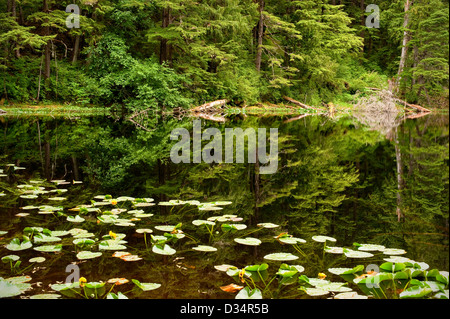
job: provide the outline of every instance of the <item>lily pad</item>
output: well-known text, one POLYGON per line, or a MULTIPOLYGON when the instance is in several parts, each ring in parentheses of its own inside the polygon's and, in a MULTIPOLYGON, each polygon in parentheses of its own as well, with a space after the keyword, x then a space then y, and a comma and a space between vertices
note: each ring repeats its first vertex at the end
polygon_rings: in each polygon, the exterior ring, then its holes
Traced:
POLYGON ((135 279, 132 279, 132 282, 139 288, 144 291, 150 291, 155 290, 161 287, 161 284, 155 283, 142 283, 135 279))
POLYGON ((80 223, 85 221, 86 220, 78 215, 74 216, 69 216, 67 217, 67 221, 75 223, 80 223))
POLYGON ((319 288, 305 288, 304 290, 308 295, 313 297, 317 296, 321 296, 328 295, 330 292, 327 290, 326 290, 319 288))
POLYGON ((369 258, 374 256, 373 254, 366 252, 360 251, 356 251, 350 250, 344 253, 347 258, 369 258))
POLYGON ((155 245, 152 247, 152 251, 157 254, 164 255, 172 255, 176 253, 176 250, 170 247, 169 245, 165 244, 163 245, 155 245))
POLYGON ((155 226, 155 229, 165 232, 170 232, 174 231, 174 230, 176 226, 166 225, 161 225, 159 226, 155 226))
POLYGON ((44 252, 60 252, 62 249, 62 245, 45 245, 41 246, 35 247, 33 249, 37 251, 44 252))
POLYGON ((29 259, 29 262, 32 263, 41 263, 45 261, 47 259, 44 257, 36 257, 29 259))
POLYGON ((13 251, 19 251, 31 248, 32 246, 32 245, 31 241, 25 240, 21 242, 20 239, 16 238, 13 238, 10 243, 7 245, 6 246, 7 249, 13 251))
POLYGON ((253 246, 257 246, 261 245, 262 241, 256 238, 248 237, 246 238, 235 238, 234 241, 240 244, 244 245, 253 246))
POLYGON ((101 256, 103 254, 100 252, 82 251, 77 254, 77 258, 81 260, 91 259, 96 258, 101 256))
POLYGON ((11 283, 11 282, 4 280, 0 276, 0 298, 7 298, 17 296, 21 294, 22 294, 23 291, 16 286, 17 285, 11 283))
POLYGON ((216 252, 217 250, 217 248, 210 246, 202 245, 200 245, 196 247, 191 248, 194 250, 204 252, 216 252))
POLYGON ((336 239, 332 237, 326 236, 313 236, 312 239, 317 242, 321 242, 323 243, 327 241, 336 242, 336 239))
POLYGON ((20 257, 16 255, 8 255, 6 256, 5 256, 1 258, 2 262, 6 263, 11 262, 12 262, 16 261, 20 259, 20 257))
POLYGON ((275 253, 264 256, 264 259, 275 261, 291 261, 296 260, 300 257, 298 257, 290 253, 275 253))
POLYGON ((29 299, 58 299, 62 296, 61 295, 55 294, 38 294, 36 295, 30 296, 29 299))
POLYGON ((406 254, 406 251, 402 249, 389 248, 385 248, 383 251, 384 254, 389 255, 399 255, 406 254))
POLYGON ((368 299, 368 296, 359 295, 357 292, 342 292, 344 293, 340 293, 334 296, 334 299, 368 299))
POLYGON ((205 224, 208 225, 212 225, 212 226, 216 225, 216 223, 212 221, 206 220, 195 220, 191 223, 194 224, 196 226, 200 226, 205 224))
POLYGON ((272 228, 276 228, 280 227, 279 225, 271 223, 260 223, 256 225, 259 227, 271 229, 272 228))
POLYGON ((260 289, 256 288, 255 289, 251 289, 248 287, 243 288, 245 289, 240 290, 240 292, 236 295, 235 299, 243 299, 252 300, 259 299, 263 299, 262 293, 260 289))
POLYGON ((344 252, 344 248, 342 247, 328 247, 328 246, 324 248, 324 251, 328 253, 337 254, 343 254, 344 252))
POLYGON ((385 246, 372 244, 362 244, 358 246, 358 250, 363 251, 383 251, 385 248, 385 246))
POLYGON ((306 243, 306 240, 300 238, 288 236, 284 236, 286 237, 282 237, 278 238, 278 242, 279 241, 285 244, 289 244, 293 245, 301 243, 306 243))

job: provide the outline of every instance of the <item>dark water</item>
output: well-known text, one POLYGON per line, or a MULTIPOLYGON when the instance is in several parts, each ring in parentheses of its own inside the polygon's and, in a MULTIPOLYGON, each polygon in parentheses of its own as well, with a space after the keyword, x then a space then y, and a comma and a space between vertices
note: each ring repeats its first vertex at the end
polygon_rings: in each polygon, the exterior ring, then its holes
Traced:
MULTIPOLYGON (((285 252, 295 254, 299 259, 285 263, 304 266, 307 277, 317 277, 317 273, 326 273, 329 279, 343 281, 326 271, 331 267, 350 267, 382 263, 387 256, 379 252, 372 258, 356 259, 323 252, 324 244, 313 241, 311 236, 322 235, 331 236, 337 240, 326 245, 351 248, 354 243, 375 244, 406 250, 404 257, 429 264, 431 268, 448 271, 448 179, 449 173, 448 158, 449 132, 448 115, 429 115, 422 118, 389 123, 345 116, 334 118, 311 116, 296 120, 285 117, 232 117, 225 124, 202 120, 202 129, 217 128, 224 136, 226 128, 278 128, 278 168, 276 174, 260 175, 260 163, 172 163, 169 152, 175 143, 168 138, 175 128, 186 128, 192 135, 193 119, 140 119, 137 126, 129 121, 108 117, 37 118, 31 117, 0 117, 0 195, 0 231, 7 231, 0 239, 0 257, 13 254, 20 256, 22 270, 30 265, 29 258, 44 256, 45 261, 12 275, 9 262, 0 264, 0 277, 6 278, 21 274, 32 276, 32 288, 20 296, 54 292, 48 285, 64 282, 69 274, 65 268, 75 262, 79 268, 80 275, 90 281, 106 281, 111 278, 127 278, 131 283, 116 287, 114 291, 122 291, 130 298, 234 298, 234 294, 221 291, 220 287, 236 282, 226 274, 215 269, 215 265, 230 264, 240 268, 250 265, 268 263, 270 276, 276 273, 281 263, 263 259, 267 254, 285 252), (23 238, 24 228, 33 226, 56 230, 84 229, 94 234, 95 245, 88 249, 76 248, 71 235, 61 237, 62 251, 45 253, 32 250, 10 251, 4 247, 14 238, 23 238), (134 226, 120 226, 98 222, 99 212, 75 212, 68 210, 77 206, 93 204, 96 195, 110 195, 114 199, 123 196, 154 199, 155 206, 133 208, 131 202, 120 202, 115 206, 130 210, 140 209, 155 216, 133 220, 134 226), (154 226, 179 224, 186 237, 169 245, 177 251, 174 255, 164 256, 151 252, 150 234, 146 235, 149 249, 145 248, 144 235, 135 231, 141 228, 151 228, 154 235, 164 235, 154 226), (78 261, 76 254, 82 250, 99 251, 98 240, 110 232, 126 234, 126 251, 139 256, 142 260, 128 262, 111 256, 115 251, 101 250, 102 257, 78 261), (205 226, 194 226, 192 221, 225 214, 236 215, 243 220, 229 223, 246 224, 247 229, 224 232, 219 222, 210 235, 205 226), (233 202, 216 211, 200 210, 196 205, 161 206, 157 203, 176 200, 205 202, 226 201, 233 202), (37 199, 22 198, 24 188, 16 187, 25 184, 44 187, 44 191, 67 188, 67 192, 40 193, 37 199), (274 238, 285 232, 307 241, 299 245, 302 254, 291 245, 282 244, 274 238), (28 205, 38 206, 47 205, 65 207, 61 214, 38 214, 38 210, 21 210, 28 205), (147 292, 129 291, 133 288, 132 278, 144 283, 160 283, 160 289, 147 292), (256 247, 237 244, 233 239, 247 235, 261 240, 262 244, 256 247), (217 252, 201 252, 191 249, 198 245, 209 245, 217 248, 217 252), (66 217, 79 214, 86 220, 81 223, 70 223, 66 217), (281 227, 271 229, 257 228, 258 223, 275 223, 281 227), (52 201, 47 198, 64 197, 65 201, 52 201), (25 168, 15 170, 7 163, 25 168), (56 180, 69 182, 57 185, 56 180), (40 185, 29 182, 41 180, 40 185), (20 218, 19 213, 30 213, 20 218)), ((263 295, 268 298, 309 298, 294 285, 285 286, 275 283, 263 295)), ((97 206, 103 212, 115 207, 97 206)), ((133 218, 124 211, 119 218, 133 218)))

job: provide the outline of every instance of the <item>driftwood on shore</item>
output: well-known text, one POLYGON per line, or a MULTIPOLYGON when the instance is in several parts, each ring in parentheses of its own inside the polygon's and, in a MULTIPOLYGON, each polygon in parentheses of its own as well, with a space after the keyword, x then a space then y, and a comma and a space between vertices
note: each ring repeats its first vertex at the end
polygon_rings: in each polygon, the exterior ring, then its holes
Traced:
POLYGON ((198 113, 206 112, 214 110, 225 105, 229 102, 229 100, 223 99, 224 100, 219 100, 207 103, 204 104, 190 109, 191 112, 198 113))
MULTIPOLYGON (((406 107, 412 108, 420 112, 424 112, 429 113, 432 111, 419 105, 411 104, 403 100, 396 98, 394 98, 394 101, 398 104, 400 104, 404 106, 405 110, 412 112, 411 111, 411 110, 406 107)), ((367 87, 366 89, 373 91, 384 91, 381 89, 377 88, 367 87)))
POLYGON ((307 105, 291 98, 286 96, 283 96, 283 100, 284 99, 292 103, 305 109, 314 110, 320 110, 320 109, 307 105))

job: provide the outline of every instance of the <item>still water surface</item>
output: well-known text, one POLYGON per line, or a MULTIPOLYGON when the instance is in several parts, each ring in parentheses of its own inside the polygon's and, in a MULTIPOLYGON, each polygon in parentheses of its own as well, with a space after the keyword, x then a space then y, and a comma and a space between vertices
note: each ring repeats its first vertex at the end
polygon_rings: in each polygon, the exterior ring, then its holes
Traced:
MULTIPOLYGON (((260 176, 258 163, 230 164, 173 164, 170 159, 170 149, 176 142, 169 139, 172 129, 185 128, 192 133, 193 119, 158 118, 141 120, 142 127, 114 117, 0 117, 0 212, 0 256, 19 255, 24 271, 16 273, 32 276, 32 288, 20 296, 55 292, 48 285, 65 282, 70 273, 65 271, 68 265, 77 264, 80 275, 90 281, 106 281, 112 278, 127 278, 131 282, 115 288, 131 298, 234 298, 234 294, 222 291, 220 287, 236 282, 224 272, 216 270, 214 266, 226 264, 242 268, 248 265, 267 263, 271 275, 275 274, 282 262, 263 259, 268 254, 283 252, 294 254, 299 259, 285 263, 304 267, 304 275, 315 278, 320 273, 325 273, 329 279, 337 278, 326 269, 362 265, 380 264, 387 256, 379 252, 370 258, 356 259, 324 252, 324 244, 312 240, 312 236, 323 235, 335 238, 336 242, 325 242, 327 246, 355 248, 354 243, 375 244, 406 250, 404 257, 429 264, 431 268, 448 271, 448 154, 449 132, 448 115, 430 115, 422 118, 387 122, 365 121, 348 115, 335 118, 311 116, 298 119, 286 117, 233 117, 224 124, 203 120, 202 128, 214 127, 224 134, 226 128, 278 128, 279 153, 277 173, 260 176), (79 228, 92 234, 93 246, 77 247, 71 233, 54 243, 33 243, 33 248, 12 252, 5 247, 14 238, 22 238, 25 228, 32 226, 63 231, 79 228), (169 244, 176 254, 164 256, 153 252, 151 235, 163 235, 168 230, 157 230, 163 225, 180 225, 184 237, 169 244), (140 258, 135 261, 127 261, 111 256, 116 250, 100 250, 99 242, 111 233, 125 235, 124 250, 140 258), (160 283, 161 288, 146 292, 132 290, 131 278, 146 283, 160 283), (307 242, 296 245, 301 251, 274 238, 286 232, 307 242), (194 225, 193 221, 224 215, 236 215, 225 221, 216 221, 214 225, 194 225), (262 243, 258 247, 238 244, 234 238, 257 237, 262 243), (62 244, 61 252, 38 252, 35 247, 51 244, 62 244), (103 252, 100 257, 83 260, 76 258, 80 251, 103 252), (130 201, 110 202, 124 196, 134 198, 146 198, 150 205, 130 201), (204 252, 191 249, 199 245, 213 246, 218 251, 204 252), (82 205, 90 205, 98 211, 70 210, 82 205), (230 202, 214 206, 211 210, 197 203, 230 202), (31 264, 28 259, 39 256, 46 257, 44 262, 31 264), (246 229, 227 229, 224 224, 245 225, 246 229), (170 200, 195 201, 184 205, 171 205, 170 200), (258 228, 259 223, 275 223, 277 228, 258 228), (106 214, 121 220, 109 223, 106 214), (42 206, 63 207, 59 212, 42 206), (151 229, 152 233, 144 234, 137 229, 151 229), (26 198, 31 194, 37 194, 37 198, 26 198), (100 195, 111 195, 104 201, 100 195), (80 215, 80 220, 67 218, 80 215)), ((268 298, 310 298, 297 285, 275 285, 263 295, 268 298)), ((1 263, 0 277, 12 277, 10 263, 1 263)))

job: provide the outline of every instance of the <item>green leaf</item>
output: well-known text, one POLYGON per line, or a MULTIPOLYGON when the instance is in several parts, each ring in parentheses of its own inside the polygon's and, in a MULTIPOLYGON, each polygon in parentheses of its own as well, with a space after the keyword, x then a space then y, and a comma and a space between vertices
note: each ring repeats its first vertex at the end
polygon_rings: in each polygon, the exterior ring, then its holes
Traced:
POLYGON ((16 238, 15 238, 5 247, 9 250, 14 251, 19 251, 31 248, 32 246, 32 245, 31 241, 27 240, 25 240, 21 242, 20 239, 16 238))
POLYGON ((407 289, 400 293, 399 297, 402 299, 413 298, 422 298, 427 296, 431 294, 434 291, 430 288, 414 286, 407 289))
POLYGON ((240 291, 236 296, 235 299, 245 299, 250 300, 263 299, 261 290, 257 289, 259 288, 251 289, 248 287, 246 287, 240 291))
POLYGON ((240 244, 244 245, 253 246, 257 246, 261 245, 262 241, 256 238, 248 237, 246 238, 235 238, 234 241, 240 244))
POLYGON ((291 261, 296 260, 300 257, 298 257, 290 253, 275 253, 264 256, 264 259, 275 261, 291 261))
POLYGON ((153 245, 152 250, 155 253, 161 255, 172 255, 176 253, 176 250, 170 247, 169 245, 165 244, 163 245, 153 245))
POLYGON ((62 250, 62 245, 45 245, 41 246, 35 247, 33 249, 37 251, 44 252, 58 252, 62 250))
POLYGON ((406 265, 403 263, 395 263, 387 262, 380 265, 380 269, 381 269, 387 272, 397 272, 402 270, 406 268, 406 265))
POLYGON ((132 279, 132 282, 138 287, 142 290, 145 291, 150 291, 155 290, 161 287, 161 284, 155 283, 142 283, 135 279, 132 279))
POLYGON ((94 252, 86 251, 82 251, 77 254, 77 258, 81 260, 91 259, 96 258, 101 256, 103 254, 100 252, 94 252))

